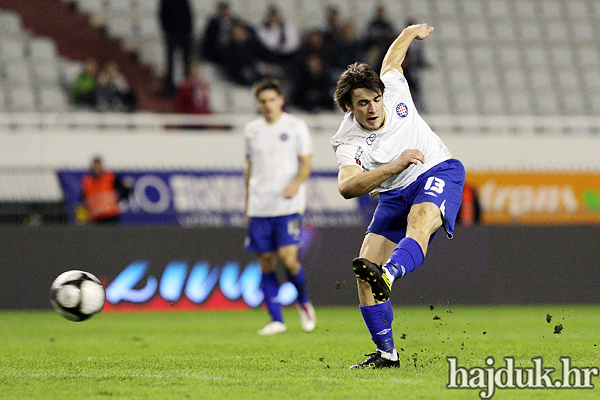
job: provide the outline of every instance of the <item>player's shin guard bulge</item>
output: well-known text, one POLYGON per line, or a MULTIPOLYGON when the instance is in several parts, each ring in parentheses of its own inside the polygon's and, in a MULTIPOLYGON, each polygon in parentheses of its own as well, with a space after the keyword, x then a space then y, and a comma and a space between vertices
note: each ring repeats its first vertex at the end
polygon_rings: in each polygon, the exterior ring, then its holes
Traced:
POLYGON ((355 273, 356 277, 370 284, 374 299, 381 302, 385 302, 389 299, 391 290, 391 285, 387 275, 383 271, 381 267, 364 258, 355 258, 352 263, 353 269, 355 273))

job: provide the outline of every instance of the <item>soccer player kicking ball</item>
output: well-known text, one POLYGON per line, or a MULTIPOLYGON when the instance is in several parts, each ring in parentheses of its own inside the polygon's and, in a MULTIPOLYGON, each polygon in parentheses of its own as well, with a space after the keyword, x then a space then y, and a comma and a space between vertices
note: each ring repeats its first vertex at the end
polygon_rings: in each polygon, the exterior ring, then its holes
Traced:
POLYGON ((246 147, 247 167, 245 177, 246 201, 245 206, 248 228, 245 244, 245 250, 257 253, 262 275, 260 286, 265 296, 264 301, 272 320, 257 333, 261 335, 270 335, 282 333, 287 330, 283 320, 282 308, 278 298, 279 283, 275 271, 278 260, 284 266, 289 281, 293 283, 298 292, 297 308, 300 314, 301 328, 308 333, 314 330, 316 321, 315 312, 307 293, 305 271, 298 259, 298 248, 301 230, 301 219, 306 207, 306 180, 310 175, 313 144, 308 127, 302 119, 283 111, 284 100, 279 82, 270 78, 254 84, 253 90, 261 116, 246 124, 244 128, 246 147))
POLYGON ((414 39, 424 39, 434 30, 425 23, 406 27, 390 46, 384 58, 380 75, 364 63, 351 64, 338 81, 335 96, 336 103, 346 113, 338 130, 331 140, 339 164, 338 185, 340 194, 348 199, 368 194, 379 194, 379 201, 361 247, 359 257, 351 262, 357 279, 361 313, 377 349, 364 361, 350 368, 383 368, 399 366, 398 354, 395 348, 392 330, 393 310, 389 298, 393 282, 422 264, 430 241, 438 229, 443 226, 449 239, 452 237, 456 217, 461 201, 465 175, 464 168, 460 161, 453 159, 446 146, 419 115, 412 100, 409 87, 403 74, 402 63, 409 46, 414 39))

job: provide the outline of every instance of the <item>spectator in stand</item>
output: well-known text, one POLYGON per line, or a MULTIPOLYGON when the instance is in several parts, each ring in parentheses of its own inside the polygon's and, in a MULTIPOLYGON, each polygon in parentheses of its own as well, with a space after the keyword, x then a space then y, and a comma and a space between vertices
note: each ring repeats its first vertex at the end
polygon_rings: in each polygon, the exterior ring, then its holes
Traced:
POLYGON ((180 52, 185 71, 184 72, 185 76, 189 75, 189 68, 191 57, 193 20, 191 8, 188 0, 161 0, 159 16, 161 25, 164 35, 166 47, 167 70, 166 73, 166 94, 171 97, 174 96, 176 88, 174 77, 175 57, 175 52, 180 52))
MULTIPOLYGON (((347 22, 342 26, 341 35, 335 42, 332 47, 334 53, 333 62, 333 66, 339 69, 339 74, 345 70, 349 65, 361 60, 362 58, 362 43, 358 38, 356 32, 356 26, 354 22, 347 22)), ((336 75, 338 75, 338 71, 336 71, 336 75)))
POLYGON ((308 56, 304 64, 300 70, 294 85, 294 92, 292 98, 293 105, 304 111, 311 112, 316 112, 324 110, 330 111, 334 109, 333 94, 335 87, 335 83, 329 70, 325 68, 325 63, 319 55, 315 53, 308 56))
POLYGON ((203 59, 218 64, 222 64, 222 53, 229 45, 231 41, 232 29, 234 22, 241 22, 234 17, 229 3, 225 1, 220 1, 217 6, 217 13, 210 18, 201 39, 200 54, 203 59))
POLYGON ((120 211, 119 201, 130 196, 131 188, 125 184, 121 178, 111 171, 105 170, 101 156, 95 156, 92 160, 90 173, 84 175, 81 182, 82 198, 87 217, 84 221, 86 220, 93 223, 117 223, 119 219, 120 211))
POLYGON ((98 71, 98 62, 93 58, 89 58, 85 61, 83 69, 79 75, 76 78, 69 91, 69 97, 71 104, 79 107, 88 108, 92 108, 96 107, 97 101, 98 71))
POLYGON ((211 114, 210 102, 209 87, 204 80, 202 74, 202 64, 198 61, 194 61, 190 69, 190 74, 178 89, 175 100, 175 111, 179 113, 194 114, 211 114))
POLYGON ((97 109, 100 111, 121 111, 132 112, 136 110, 137 104, 137 98, 127 81, 125 77, 121 72, 118 63, 113 60, 109 60, 106 64, 98 76, 97 97, 97 109))
POLYGON ((232 24, 232 32, 231 41, 227 47, 222 51, 222 67, 228 79, 240 85, 250 86, 262 78, 258 68, 258 64, 260 60, 268 58, 266 51, 259 42, 251 29, 243 23, 237 21, 232 24))
MULTIPOLYGON (((413 41, 409 47, 402 65, 405 77, 409 85, 415 105, 418 111, 423 113, 427 111, 423 99, 421 88, 420 74, 422 69, 430 67, 430 65, 425 58, 422 41, 413 41)), ((416 21, 409 19, 407 22, 407 26, 414 25, 416 21)))
POLYGON ((478 194, 476 188, 466 181, 463 189, 462 202, 457 217, 457 223, 463 226, 468 227, 478 225, 481 219, 481 208, 478 194))
POLYGON ((325 42, 331 44, 335 42, 341 35, 342 29, 342 24, 340 16, 340 12, 338 8, 334 6, 329 6, 327 9, 327 17, 326 24, 322 31, 325 42))
POLYGON ((316 30, 311 30, 306 33, 302 41, 300 49, 297 52, 288 62, 288 74, 293 80, 297 80, 298 72, 304 67, 309 56, 316 54, 324 61, 326 68, 330 68, 332 61, 332 55, 331 46, 325 42, 323 33, 319 30, 315 29, 316 30))
POLYGON ((266 19, 256 30, 257 37, 265 48, 272 53, 277 60, 285 60, 299 49, 301 43, 297 29, 291 21, 284 19, 278 7, 271 5, 268 9, 266 19))
POLYGON ((367 34, 364 40, 364 50, 366 54, 366 62, 376 71, 380 70, 384 55, 391 44, 397 36, 396 30, 388 17, 386 9, 383 5, 379 5, 376 9, 375 15, 371 21, 370 21, 366 30, 367 34))

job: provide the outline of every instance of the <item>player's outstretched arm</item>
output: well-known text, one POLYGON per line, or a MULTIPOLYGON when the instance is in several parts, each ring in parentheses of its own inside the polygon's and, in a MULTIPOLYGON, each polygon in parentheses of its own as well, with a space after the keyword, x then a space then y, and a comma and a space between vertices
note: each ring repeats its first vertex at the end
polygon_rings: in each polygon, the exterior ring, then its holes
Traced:
POLYGON ((338 189, 341 195, 347 199, 358 197, 371 192, 387 179, 402 172, 411 165, 424 162, 424 156, 421 151, 415 149, 406 150, 397 158, 391 162, 380 166, 370 171, 363 171, 361 167, 357 166, 347 166, 341 169, 338 174, 338 189))
POLYGON ((402 64, 409 46, 415 38, 420 40, 424 39, 432 32, 434 28, 425 24, 417 24, 406 27, 390 46, 384 58, 380 75, 381 76, 389 70, 396 69, 402 73, 402 64))

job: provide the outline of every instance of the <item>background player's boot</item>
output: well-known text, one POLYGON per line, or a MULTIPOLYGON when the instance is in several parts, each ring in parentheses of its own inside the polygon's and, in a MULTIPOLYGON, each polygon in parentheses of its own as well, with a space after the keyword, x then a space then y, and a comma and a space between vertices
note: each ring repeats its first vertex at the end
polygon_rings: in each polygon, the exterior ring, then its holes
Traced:
POLYGON ((364 258, 355 258, 352 263, 354 272, 358 278, 370 284, 374 299, 381 302, 385 302, 390 298, 391 286, 389 279, 381 267, 364 258))
POLYGON ((258 331, 259 336, 260 335, 271 335, 278 334, 286 332, 287 329, 285 324, 281 322, 277 321, 270 321, 265 327, 258 331))
POLYGON ((368 356, 368 359, 358 364, 351 366, 350 369, 357 369, 374 368, 372 369, 381 368, 399 368, 399 359, 394 361, 383 358, 381 351, 378 350, 374 353, 365 355, 368 356))
POLYGON ((316 316, 314 308, 310 302, 308 302, 301 304, 295 304, 300 316, 300 320, 301 328, 306 332, 311 332, 315 329, 316 321, 316 316))

